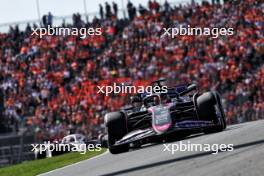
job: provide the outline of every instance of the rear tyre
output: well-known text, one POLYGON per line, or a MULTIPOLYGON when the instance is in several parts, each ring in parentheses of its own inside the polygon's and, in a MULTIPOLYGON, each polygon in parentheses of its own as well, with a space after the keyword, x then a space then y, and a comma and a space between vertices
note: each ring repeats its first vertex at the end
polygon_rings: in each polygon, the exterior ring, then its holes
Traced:
POLYGON ((124 114, 120 112, 112 112, 105 115, 105 122, 108 135, 108 148, 110 152, 110 153, 115 154, 126 152, 129 150, 129 144, 125 144, 116 146, 114 146, 115 142, 121 139, 125 134, 127 134, 126 120, 124 114))
POLYGON ((199 118, 200 119, 211 121, 215 124, 215 126, 208 128, 204 130, 204 133, 210 133, 219 132, 225 129, 226 128, 226 124, 224 111, 222 105, 220 95, 216 92, 206 92, 197 98, 197 110, 199 118))

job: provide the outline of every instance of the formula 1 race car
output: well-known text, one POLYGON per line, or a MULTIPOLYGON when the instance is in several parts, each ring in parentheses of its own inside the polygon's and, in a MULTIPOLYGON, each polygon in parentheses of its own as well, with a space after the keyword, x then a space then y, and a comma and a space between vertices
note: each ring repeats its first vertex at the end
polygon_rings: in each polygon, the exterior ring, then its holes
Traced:
MULTIPOLYGON (((116 112, 110 112, 105 115, 105 124, 108 135, 108 146, 109 150, 112 154, 116 154, 124 152, 127 152, 133 143, 148 143, 151 141, 167 139, 179 136, 184 134, 186 136, 197 133, 209 133, 220 132, 226 128, 226 123, 225 116, 221 101, 220 95, 216 92, 211 91, 209 92, 201 93, 197 91, 197 87, 194 83, 190 85, 184 85, 172 87, 167 87, 167 92, 158 94, 141 94, 132 97, 131 107, 121 109, 116 112)), ((162 87, 161 83, 165 81, 163 78, 152 83, 162 87)))

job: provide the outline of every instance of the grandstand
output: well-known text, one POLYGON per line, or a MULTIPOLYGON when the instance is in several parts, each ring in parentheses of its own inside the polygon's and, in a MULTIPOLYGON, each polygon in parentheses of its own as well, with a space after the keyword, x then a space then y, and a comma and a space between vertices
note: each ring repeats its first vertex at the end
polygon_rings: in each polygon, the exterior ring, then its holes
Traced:
POLYGON ((263 9, 264 5, 262 1, 244 0, 246 1, 227 1, 221 4, 214 2, 198 4, 194 3, 185 5, 160 4, 156 1, 139 8, 134 6, 131 1, 127 9, 128 18, 118 17, 115 13, 105 14, 90 21, 86 21, 76 13, 72 24, 65 23, 60 25, 71 27, 102 27, 104 32, 102 36, 88 37, 84 39, 74 36, 47 36, 41 39, 36 36, 31 36, 31 25, 22 30, 17 27, 11 27, 8 33, 0 33, 0 75, 4 79, 0 79, 0 86, 4 95, 4 108, 0 126, 2 122, 16 133, 22 128, 29 134, 35 134, 38 140, 51 140, 60 138, 70 133, 82 133, 91 138, 103 132, 103 117, 106 112, 114 110, 124 105, 127 96, 112 95, 108 97, 94 92, 97 84, 110 84, 114 82, 130 81, 139 84, 143 84, 160 77, 168 77, 176 80, 176 83, 197 82, 202 89, 211 89, 219 91, 223 96, 225 110, 228 124, 237 123, 264 118, 264 70, 263 9), (193 26, 232 27, 236 30, 234 36, 222 36, 213 40, 210 36, 178 36, 174 39, 167 37, 161 39, 162 28, 171 27, 176 24, 189 24, 193 26))

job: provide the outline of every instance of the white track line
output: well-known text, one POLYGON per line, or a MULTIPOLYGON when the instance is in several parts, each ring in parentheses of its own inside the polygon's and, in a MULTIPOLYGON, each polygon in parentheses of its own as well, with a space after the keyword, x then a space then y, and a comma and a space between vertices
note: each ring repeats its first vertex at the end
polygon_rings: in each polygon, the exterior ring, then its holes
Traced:
POLYGON ((43 175, 48 174, 56 171, 70 167, 81 163, 82 162, 83 162, 94 159, 101 157, 109 153, 108 149, 107 151, 106 151, 103 153, 94 157, 90 158, 89 159, 80 161, 66 166, 60 167, 62 168, 57 168, 57 169, 46 172, 38 175, 39 176, 45 176, 43 175))

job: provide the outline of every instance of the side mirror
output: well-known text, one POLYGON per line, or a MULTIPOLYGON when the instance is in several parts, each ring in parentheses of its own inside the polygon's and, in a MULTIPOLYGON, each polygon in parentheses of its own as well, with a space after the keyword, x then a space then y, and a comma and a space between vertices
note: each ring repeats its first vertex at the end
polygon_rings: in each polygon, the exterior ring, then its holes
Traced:
POLYGON ((180 96, 184 95, 194 90, 196 90, 197 87, 196 84, 192 84, 188 86, 187 89, 182 92, 179 93, 180 96))
POLYGON ((197 89, 197 85, 196 84, 192 84, 188 86, 187 89, 187 90, 192 91, 197 89))

